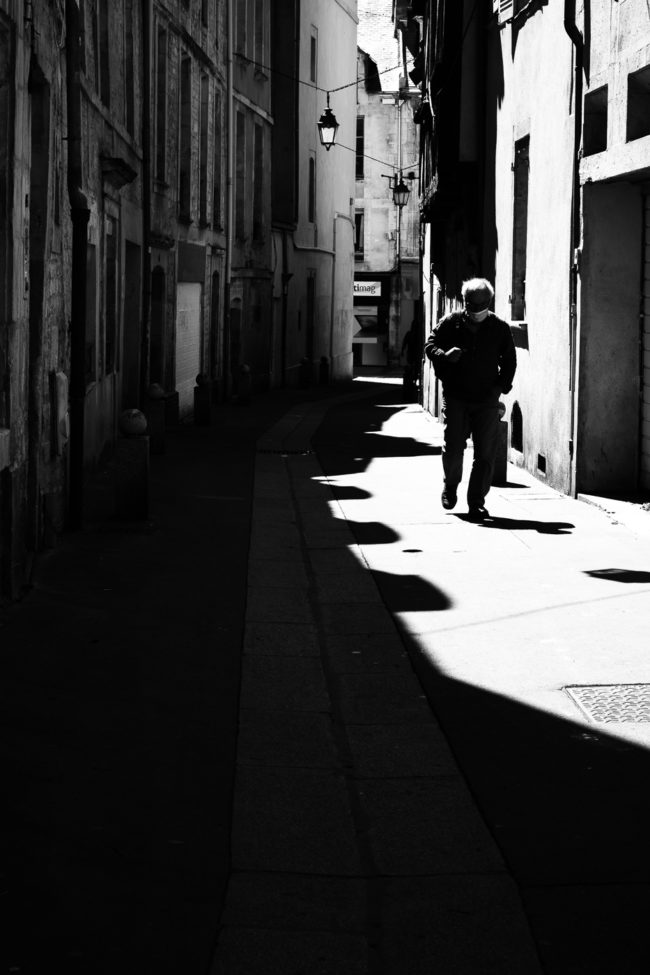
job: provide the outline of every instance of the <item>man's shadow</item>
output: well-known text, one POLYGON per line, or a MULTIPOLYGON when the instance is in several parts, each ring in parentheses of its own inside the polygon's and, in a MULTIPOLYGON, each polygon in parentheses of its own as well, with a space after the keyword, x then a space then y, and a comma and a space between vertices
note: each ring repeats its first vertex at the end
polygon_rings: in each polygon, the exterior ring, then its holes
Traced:
MULTIPOLYGON (((559 522, 551 522, 528 519, 516 519, 504 517, 490 517, 485 520, 477 523, 477 527, 511 530, 533 530, 543 534, 568 535, 575 526, 571 523, 559 522)), ((465 521, 470 521, 469 514, 457 514, 456 517, 465 521)))

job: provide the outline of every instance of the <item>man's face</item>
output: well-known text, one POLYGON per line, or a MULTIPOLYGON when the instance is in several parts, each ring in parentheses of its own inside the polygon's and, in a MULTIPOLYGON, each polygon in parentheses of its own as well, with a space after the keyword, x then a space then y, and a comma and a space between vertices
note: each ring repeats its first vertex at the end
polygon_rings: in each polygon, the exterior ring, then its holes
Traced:
POLYGON ((489 292, 481 292, 477 291, 466 294, 464 301, 466 311, 472 316, 488 310, 491 298, 489 292))

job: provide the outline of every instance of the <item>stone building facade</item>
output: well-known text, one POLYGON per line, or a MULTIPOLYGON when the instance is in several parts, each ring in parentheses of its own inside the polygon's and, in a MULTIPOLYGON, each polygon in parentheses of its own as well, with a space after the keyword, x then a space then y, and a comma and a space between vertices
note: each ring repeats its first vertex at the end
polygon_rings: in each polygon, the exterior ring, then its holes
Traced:
POLYGON ((68 387, 70 282, 66 271, 70 264, 71 234, 65 206, 66 143, 64 139, 66 104, 65 14, 62 4, 31 4, 4 0, 0 4, 0 270, 0 593, 17 597, 28 575, 31 556, 42 538, 50 539, 62 527, 66 448, 68 437, 68 387))
POLYGON ((173 405, 168 413, 184 417, 192 413, 197 375, 214 381, 223 374, 223 288, 226 246, 225 175, 227 18, 224 3, 189 3, 176 0, 154 0, 151 9, 147 100, 150 107, 150 125, 145 137, 148 144, 149 204, 146 220, 149 240, 148 267, 150 304, 147 382, 162 386, 173 405))
MULTIPOLYGON (((495 313, 510 321, 518 352, 518 369, 512 393, 506 397, 510 459, 564 493, 645 493, 650 489, 650 398, 647 242, 650 159, 650 13, 645 4, 599 0, 550 3, 545 0, 487 0, 478 4, 417 1, 395 5, 396 15, 411 38, 423 100, 420 116, 422 143, 423 288, 429 325, 459 301, 462 279, 479 273, 495 281, 495 313)), ((425 404, 435 414, 439 408, 437 384, 429 371, 425 385, 425 404)))
MULTIPOLYGON (((419 102, 419 93, 403 74, 396 89, 386 88, 376 64, 366 52, 359 50, 356 129, 355 236, 355 266, 353 354, 357 366, 388 366, 399 362, 404 337, 414 319, 420 329, 419 203, 418 183, 419 155, 419 134, 412 115, 419 102), (392 190, 401 180, 410 192, 404 206, 396 206, 392 190)), ((396 44, 394 59, 399 58, 399 49, 396 44)))
POLYGON ((197 383, 208 385, 213 403, 238 395, 242 389, 351 376, 356 8, 354 0, 200 0, 48 0, 42 3, 0 0, 0 431, 0 593, 15 597, 28 578, 32 556, 66 526, 79 527, 87 521, 89 486, 120 445, 120 415, 129 408, 149 409, 151 392, 164 396, 167 422, 191 417, 197 383), (319 144, 316 124, 328 89, 340 124, 339 144, 328 153, 319 144))
POLYGON ((274 5, 272 61, 273 73, 273 144, 272 167, 273 276, 273 321, 271 382, 284 385, 306 384, 327 377, 335 381, 352 378, 352 294, 354 259, 354 154, 356 34, 356 0, 284 0, 274 5), (340 125, 334 146, 328 150, 321 146, 316 123, 326 107, 327 92, 331 93, 331 107, 340 125))

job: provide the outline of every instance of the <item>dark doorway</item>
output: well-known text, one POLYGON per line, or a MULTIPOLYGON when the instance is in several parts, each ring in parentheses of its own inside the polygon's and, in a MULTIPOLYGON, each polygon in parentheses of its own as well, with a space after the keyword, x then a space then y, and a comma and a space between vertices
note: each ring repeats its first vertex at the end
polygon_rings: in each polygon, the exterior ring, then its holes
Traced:
POLYGON ((154 268, 151 277, 151 328, 150 351, 150 383, 157 383, 166 388, 164 363, 165 359, 165 271, 159 266, 154 268))
POLYGON ((141 322, 140 310, 141 250, 140 246, 128 240, 125 243, 125 273, 123 311, 124 332, 123 350, 122 403, 123 409, 137 407, 139 401, 141 322))

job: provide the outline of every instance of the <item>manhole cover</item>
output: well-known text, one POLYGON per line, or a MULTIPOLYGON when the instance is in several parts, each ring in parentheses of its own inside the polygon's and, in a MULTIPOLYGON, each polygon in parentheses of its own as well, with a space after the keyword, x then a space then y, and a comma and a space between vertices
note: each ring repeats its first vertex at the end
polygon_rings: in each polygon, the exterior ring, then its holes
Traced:
POLYGON ((568 686, 564 688, 575 703, 591 721, 598 723, 650 723, 650 684, 618 684, 616 685, 600 685, 568 686))

